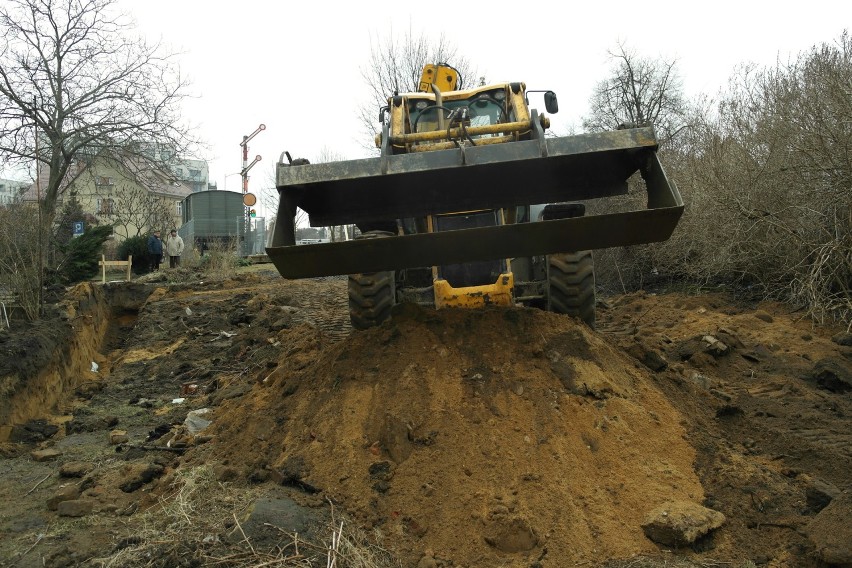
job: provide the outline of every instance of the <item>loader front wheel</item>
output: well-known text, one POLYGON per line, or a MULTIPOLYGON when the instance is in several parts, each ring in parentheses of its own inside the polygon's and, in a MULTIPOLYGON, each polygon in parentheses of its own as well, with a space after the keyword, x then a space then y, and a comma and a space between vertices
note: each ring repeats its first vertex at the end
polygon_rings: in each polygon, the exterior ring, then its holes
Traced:
MULTIPOLYGON (((352 327, 359 330, 364 330, 378 325, 390 318, 392 308, 396 302, 395 271, 382 271, 369 273, 351 274, 348 278, 348 294, 350 318, 352 327)), ((379 230, 375 230, 359 234, 358 239, 370 239, 390 237, 393 233, 379 230)))
POLYGON ((547 309, 552 312, 564 314, 579 318, 594 330, 595 324, 595 286, 593 258, 591 251, 579 251, 581 252, 549 255, 547 264, 548 286, 547 309))
POLYGON ((395 301, 395 285, 394 272, 390 271, 367 273, 349 275, 348 282, 348 291, 350 320, 353 328, 362 330, 377 326, 389 318, 395 301))

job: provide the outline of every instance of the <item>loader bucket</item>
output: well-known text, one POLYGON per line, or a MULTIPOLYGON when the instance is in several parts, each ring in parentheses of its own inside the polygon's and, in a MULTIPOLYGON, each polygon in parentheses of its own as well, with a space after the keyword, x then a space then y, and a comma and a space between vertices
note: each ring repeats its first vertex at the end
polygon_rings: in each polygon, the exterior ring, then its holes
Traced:
POLYGON ((546 139, 540 131, 530 140, 320 164, 294 165, 278 164, 277 178, 280 200, 272 242, 266 252, 284 278, 301 278, 348 274, 530 256, 657 242, 669 239, 684 209, 677 188, 669 181, 657 157, 657 140, 651 127, 546 139), (435 214, 603 198, 627 193, 627 180, 638 170, 645 180, 648 194, 647 210, 444 232, 296 246, 294 219, 297 207, 308 213, 312 227, 384 221, 435 214))

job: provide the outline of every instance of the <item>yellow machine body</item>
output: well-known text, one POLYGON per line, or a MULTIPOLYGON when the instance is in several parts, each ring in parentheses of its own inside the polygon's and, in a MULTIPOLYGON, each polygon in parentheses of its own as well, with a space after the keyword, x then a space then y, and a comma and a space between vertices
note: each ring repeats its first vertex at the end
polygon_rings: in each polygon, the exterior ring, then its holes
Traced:
MULTIPOLYGON (((453 286, 447 279, 443 278, 441 269, 437 266, 431 267, 434 305, 437 309, 448 307, 461 308, 481 308, 487 306, 514 306, 514 277, 510 269, 511 264, 510 260, 506 259, 500 262, 501 270, 495 280, 468 286, 453 286)), ((435 216, 427 216, 427 232, 434 232, 436 227, 435 216)), ((503 224, 505 220, 504 212, 498 209, 496 217, 498 224, 503 224)), ((473 214, 482 212, 462 212, 455 215, 473 214)))
POLYGON ((459 73, 452 67, 445 64, 426 64, 422 72, 418 90, 422 92, 429 92, 434 86, 441 91, 455 91, 457 87, 459 79, 459 73))
POLYGON ((435 278, 433 283, 435 307, 439 309, 447 307, 460 308, 481 308, 487 306, 514 306, 514 278, 512 272, 500 275, 495 283, 482 285, 454 288, 445 279, 435 278))

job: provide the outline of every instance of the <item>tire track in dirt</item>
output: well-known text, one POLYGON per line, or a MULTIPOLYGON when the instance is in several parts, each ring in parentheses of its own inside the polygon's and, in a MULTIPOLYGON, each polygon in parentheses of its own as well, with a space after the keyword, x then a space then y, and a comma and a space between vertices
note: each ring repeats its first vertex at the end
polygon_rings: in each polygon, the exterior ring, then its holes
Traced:
MULTIPOLYGON (((825 405, 831 407, 831 397, 820 392, 802 388, 788 381, 770 380, 763 384, 751 386, 742 386, 731 390, 743 396, 752 398, 755 408, 761 408, 764 416, 778 415, 783 407, 792 405, 801 407, 825 405)), ((788 432, 790 437, 797 440, 794 446, 814 448, 846 458, 852 458, 852 433, 809 421, 800 425, 790 424, 788 432)), ((814 420, 816 416, 810 416, 808 420, 814 420)))
POLYGON ((264 291, 276 302, 298 308, 298 312, 293 314, 293 323, 307 323, 320 329, 332 343, 339 341, 348 336, 351 330, 349 315, 347 287, 347 276, 298 280, 274 279, 264 284, 252 283, 246 286, 206 290, 189 290, 172 293, 169 297, 156 300, 162 305, 173 303, 183 304, 190 300, 197 302, 199 298, 207 298, 208 304, 219 305, 224 311, 232 303, 235 296, 248 293, 256 295, 264 291))
POLYGON ((299 321, 313 323, 329 338, 332 343, 339 341, 348 336, 352 329, 350 325, 347 288, 347 277, 314 278, 306 281, 287 281, 287 288, 299 292, 298 300, 295 302, 303 313, 295 319, 299 321))
POLYGON ((829 450, 829 451, 848 458, 852 458, 852 434, 845 432, 840 432, 827 428, 810 428, 799 430, 793 427, 790 433, 794 436, 801 439, 808 444, 829 450))

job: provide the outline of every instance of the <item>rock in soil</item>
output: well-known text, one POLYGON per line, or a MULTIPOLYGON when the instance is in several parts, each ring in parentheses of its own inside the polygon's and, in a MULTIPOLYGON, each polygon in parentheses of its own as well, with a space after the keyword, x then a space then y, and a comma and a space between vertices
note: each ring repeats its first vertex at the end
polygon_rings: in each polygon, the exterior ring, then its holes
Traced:
POLYGON ((659 506, 650 512, 643 523, 642 528, 647 537, 655 542, 668 546, 677 547, 689 546, 695 543, 697 539, 722 526, 725 521, 725 516, 719 512, 691 502, 678 501, 674 502, 670 501, 659 506))

